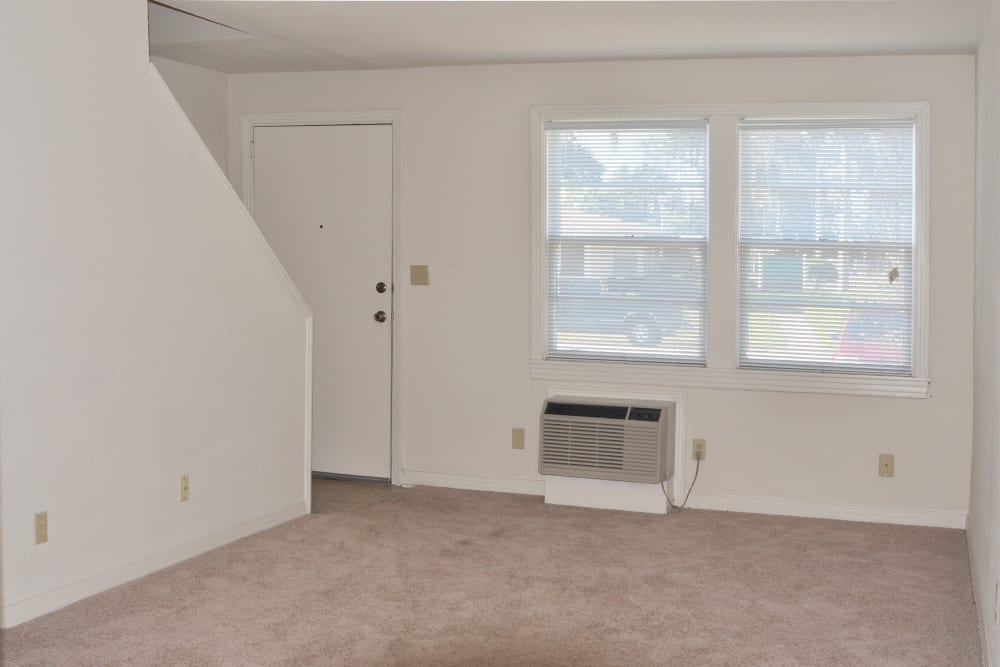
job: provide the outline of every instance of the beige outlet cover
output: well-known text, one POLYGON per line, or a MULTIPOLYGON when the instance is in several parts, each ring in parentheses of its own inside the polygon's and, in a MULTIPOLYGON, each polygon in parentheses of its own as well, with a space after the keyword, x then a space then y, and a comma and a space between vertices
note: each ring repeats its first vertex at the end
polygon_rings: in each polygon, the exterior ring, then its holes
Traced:
POLYGON ((410 265, 410 285, 429 285, 429 265, 410 265))
POLYGON ((40 544, 48 541, 47 516, 47 511, 43 512, 35 513, 35 545, 40 544))
POLYGON ((885 477, 894 477, 894 454, 879 454, 879 475, 885 477))
POLYGON ((525 445, 525 432, 523 428, 512 428, 512 449, 524 449, 525 445))

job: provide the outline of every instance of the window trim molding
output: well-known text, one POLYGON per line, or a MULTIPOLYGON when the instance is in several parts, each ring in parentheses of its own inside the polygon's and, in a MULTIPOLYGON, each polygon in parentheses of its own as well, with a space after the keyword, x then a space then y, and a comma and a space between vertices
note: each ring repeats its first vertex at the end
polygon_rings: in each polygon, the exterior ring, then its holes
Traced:
POLYGON ((760 391, 880 396, 904 398, 927 398, 930 382, 928 378, 775 370, 730 369, 668 365, 660 363, 545 360, 532 360, 529 365, 532 379, 552 382, 581 383, 598 382, 624 384, 636 383, 650 386, 760 391))
MULTIPOLYGON (((926 102, 890 102, 838 103, 755 103, 583 106, 539 106, 530 108, 531 274, 531 321, 529 366, 532 379, 552 381, 641 383, 659 386, 924 398, 929 396, 930 222, 930 104, 926 102), (581 360, 550 360, 546 358, 548 296, 547 291, 547 254, 545 179, 546 154, 544 129, 545 121, 665 120, 709 119, 709 142, 712 146, 712 117, 770 116, 832 118, 847 116, 892 117, 909 114, 916 117, 915 146, 915 206, 912 377, 844 373, 738 369, 738 331, 727 332, 734 355, 732 368, 696 367, 650 362, 612 362, 581 360)), ((723 232, 733 235, 732 241, 738 248, 739 220, 732 220, 730 229, 716 227, 715 213, 710 208, 707 258, 712 256, 713 236, 723 232)), ((711 308, 706 308, 706 346, 711 342, 711 308)), ((734 323, 739 316, 736 294, 732 302, 734 323)), ((713 167, 709 164, 709 189, 711 193, 713 167)), ((706 349, 706 357, 711 360, 712 350, 706 349)))

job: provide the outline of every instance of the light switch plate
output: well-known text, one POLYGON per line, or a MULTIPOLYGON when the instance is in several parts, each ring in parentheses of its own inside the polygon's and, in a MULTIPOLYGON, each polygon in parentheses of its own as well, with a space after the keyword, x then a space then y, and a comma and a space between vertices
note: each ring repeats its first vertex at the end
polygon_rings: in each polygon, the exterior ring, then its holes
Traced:
POLYGON ((410 285, 429 285, 429 265, 410 265, 410 285))

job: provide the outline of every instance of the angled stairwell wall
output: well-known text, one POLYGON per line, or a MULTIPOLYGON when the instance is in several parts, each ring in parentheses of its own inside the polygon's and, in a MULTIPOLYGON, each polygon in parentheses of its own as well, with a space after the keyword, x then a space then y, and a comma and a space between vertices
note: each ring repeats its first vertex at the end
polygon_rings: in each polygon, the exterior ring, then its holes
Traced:
POLYGON ((227 151, 228 114, 227 75, 212 69, 154 56, 151 60, 179 104, 218 164, 225 167, 228 158, 227 151))
POLYGON ((253 531, 305 513, 308 506, 307 460, 310 313, 276 264, 226 180, 148 60, 145 2, 105 0, 83 3, 63 0, 10 5, 0 26, 0 79, 3 83, 0 240, 0 576, 3 626, 10 626, 253 531), (33 515, 48 511, 48 542, 34 544, 33 515), (179 478, 190 475, 190 501, 179 503, 179 478))

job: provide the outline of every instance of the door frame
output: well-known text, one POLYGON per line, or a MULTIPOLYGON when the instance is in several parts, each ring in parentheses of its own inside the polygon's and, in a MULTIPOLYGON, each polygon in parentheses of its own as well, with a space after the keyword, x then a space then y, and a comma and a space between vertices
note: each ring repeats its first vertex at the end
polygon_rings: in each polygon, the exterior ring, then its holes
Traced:
MULTIPOLYGON (((249 113, 241 115, 241 156, 242 177, 241 196, 248 211, 253 215, 254 188, 253 147, 253 136, 255 127, 295 126, 389 125, 392 129, 392 222, 391 267, 392 303, 390 369, 390 480, 393 485, 401 485, 402 455, 402 406, 401 402, 403 333, 401 322, 403 318, 397 317, 402 308, 401 290, 397 278, 406 275, 402 260, 402 161, 401 140, 403 115, 401 110, 361 110, 353 111, 249 113)), ((305 473, 308 486, 312 474, 311 457, 312 436, 311 419, 312 390, 311 385, 312 337, 308 340, 310 363, 310 383, 308 388, 309 414, 305 473)))

